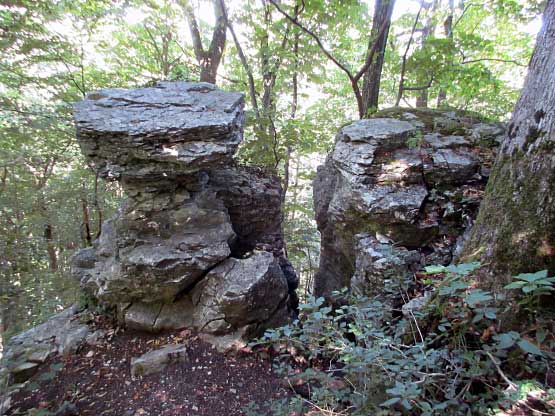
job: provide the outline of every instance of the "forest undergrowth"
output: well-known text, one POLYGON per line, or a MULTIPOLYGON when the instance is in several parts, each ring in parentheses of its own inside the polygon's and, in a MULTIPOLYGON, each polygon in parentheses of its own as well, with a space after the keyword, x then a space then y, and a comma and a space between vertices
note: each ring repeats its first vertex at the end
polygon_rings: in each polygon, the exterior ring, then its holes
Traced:
MULTIPOLYGON (((348 296, 346 291, 335 295, 335 309, 322 298, 312 299, 301 307, 300 318, 288 326, 267 332, 263 338, 254 344, 254 348, 270 349, 278 354, 275 365, 289 381, 290 387, 298 393, 292 400, 283 400, 274 404, 273 415, 420 415, 555 414, 555 345, 554 310, 546 301, 555 289, 555 278, 547 276, 546 271, 518 275, 500 291, 486 290, 479 285, 481 271, 478 263, 447 266, 429 266, 410 281, 387 282, 386 294, 373 299, 348 296)), ((259 415, 254 405, 248 415, 259 415)))

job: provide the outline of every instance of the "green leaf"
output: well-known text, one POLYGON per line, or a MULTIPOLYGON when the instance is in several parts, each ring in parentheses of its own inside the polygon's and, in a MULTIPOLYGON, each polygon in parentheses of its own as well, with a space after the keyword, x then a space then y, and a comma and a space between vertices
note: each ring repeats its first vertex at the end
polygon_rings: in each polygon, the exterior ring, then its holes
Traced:
POLYGON ((482 303, 482 304, 488 301, 493 299, 493 298, 490 293, 481 289, 475 289, 470 292, 465 298, 465 300, 470 307, 474 307, 478 304, 482 303))
POLYGON ((521 339, 518 343, 518 345, 524 352, 536 355, 543 355, 542 351, 535 345, 525 339, 521 339))
POLYGON ((426 266, 425 269, 426 273, 431 274, 433 274, 442 273, 446 271, 446 267, 445 266, 437 265, 429 265, 431 266, 426 266))
POLYGON ((540 279, 546 278, 548 274, 548 270, 543 270, 533 273, 525 273, 517 275, 516 278, 522 280, 529 282, 533 282, 540 279))
POLYGON ((49 381, 54 379, 55 377, 56 379, 56 373, 54 372, 46 372, 42 374, 38 377, 39 382, 40 381, 49 381))
POLYGON ((497 318, 496 312, 497 314, 497 309, 495 308, 486 308, 485 310, 485 314, 486 318, 493 320, 497 318))
POLYGON ((482 321, 484 317, 484 314, 480 312, 481 313, 477 313, 472 320, 472 323, 476 323, 482 321))
POLYGON ((499 335, 494 336, 494 339, 498 341, 496 347, 499 349, 507 349, 513 346, 518 338, 520 338, 519 334, 513 331, 512 331, 508 333, 497 334, 499 335))
POLYGON ((64 366, 64 364, 62 363, 55 363, 57 364, 53 364, 49 367, 54 371, 57 371, 61 370, 64 366))
POLYGON ((39 384, 35 382, 31 382, 25 386, 25 390, 31 392, 40 389, 40 388, 39 384))
POLYGON ((460 280, 455 280, 447 286, 442 286, 439 290, 439 294, 443 296, 447 295, 451 295, 457 292, 458 291, 466 289, 469 285, 465 282, 460 280))
POLYGON ((538 290, 538 286, 534 284, 528 284, 523 287, 522 290, 525 293, 529 293, 534 292, 537 288, 538 290))
POLYGON ((526 283, 522 281, 516 281, 504 286, 504 289, 510 290, 511 289, 521 289, 526 283))
POLYGON ((380 404, 380 406, 385 407, 390 407, 395 404, 401 401, 401 398, 397 397, 394 397, 380 404))
POLYGON ((479 262, 472 262, 470 263, 465 263, 457 265, 451 265, 447 267, 447 270, 453 273, 464 276, 467 275, 481 266, 479 262))

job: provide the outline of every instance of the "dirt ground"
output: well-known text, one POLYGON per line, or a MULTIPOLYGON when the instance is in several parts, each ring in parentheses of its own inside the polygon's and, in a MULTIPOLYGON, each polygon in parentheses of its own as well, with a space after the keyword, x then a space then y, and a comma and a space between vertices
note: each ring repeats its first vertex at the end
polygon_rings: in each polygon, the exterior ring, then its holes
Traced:
POLYGON ((227 416, 244 415, 244 407, 254 402, 266 408, 269 400, 289 397, 291 393, 284 388, 280 378, 272 369, 271 361, 250 353, 221 354, 193 334, 186 331, 176 334, 167 334, 156 336, 131 332, 122 332, 94 347, 87 347, 67 359, 57 358, 43 365, 25 389, 13 396, 11 409, 7 415, 20 415, 31 409, 42 409, 38 414, 58 411, 65 401, 76 405, 63 416, 81 415, 152 416, 186 415, 227 416), (189 362, 172 364, 163 372, 133 379, 130 373, 130 362, 133 357, 137 357, 148 351, 169 343, 185 343, 189 348, 189 362))

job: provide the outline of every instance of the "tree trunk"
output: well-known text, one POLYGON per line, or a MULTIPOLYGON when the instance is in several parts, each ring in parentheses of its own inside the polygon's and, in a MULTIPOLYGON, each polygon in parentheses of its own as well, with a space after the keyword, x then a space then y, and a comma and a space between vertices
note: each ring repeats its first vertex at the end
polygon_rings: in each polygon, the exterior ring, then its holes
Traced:
POLYGON ((81 196, 82 212, 83 216, 82 227, 82 238, 84 247, 88 247, 92 245, 92 241, 91 230, 89 215, 88 201, 85 195, 81 196))
POLYGON ((226 20, 224 15, 222 1, 220 0, 214 0, 213 2, 215 17, 216 20, 209 49, 205 51, 203 45, 197 21, 192 8, 188 1, 184 1, 182 4, 185 10, 193 42, 193 47, 195 55, 200 67, 200 81, 216 84, 217 71, 225 48, 226 38, 226 20))
POLYGON ((365 73, 363 79, 363 86, 362 91, 364 115, 367 115, 369 111, 376 110, 378 106, 381 75, 384 61, 385 53, 393 8, 396 0, 375 0, 375 7, 368 49, 370 51, 375 41, 379 43, 374 55, 373 62, 365 73), (380 34, 380 30, 385 23, 386 27, 379 39, 375 39, 380 34))
MULTIPOLYGON (((433 34, 435 30, 434 17, 434 13, 437 7, 437 1, 435 0, 430 3, 423 3, 427 14, 427 18, 422 31, 421 48, 424 49, 429 38, 433 34), (429 13, 431 8, 431 14, 429 13)), ((428 108, 428 104, 429 88, 422 88, 416 98, 416 107, 424 108, 428 108)), ((420 79, 417 85, 424 85, 429 81, 426 79, 420 79)))
MULTIPOLYGON (((505 276, 548 269, 551 274, 555 273, 555 61, 555 0, 548 0, 544 15, 543 25, 539 34, 521 95, 515 107, 506 138, 498 154, 477 219, 463 250, 461 260, 479 259, 492 271, 505 276)), ((502 277, 491 283, 504 283, 502 277)))
MULTIPOLYGON (((449 0, 449 14, 446 19, 444 23, 444 32, 447 39, 453 40, 453 28, 454 4, 454 0, 449 0)), ((447 93, 444 88, 440 88, 437 99, 437 108, 441 107, 445 101, 447 97, 447 93)), ((451 60, 449 60, 449 64, 453 64, 451 60)))
POLYGON ((46 243, 49 260, 49 266, 50 270, 54 271, 58 271, 58 262, 56 250, 53 239, 53 233, 51 224, 47 223, 44 226, 44 236, 46 243))
MULTIPOLYGON (((295 33, 293 45, 294 67, 292 78, 292 98, 290 118, 291 120, 295 120, 298 106, 298 54, 300 33, 295 33)), ((290 172, 290 161, 292 154, 292 146, 289 142, 286 147, 286 154, 284 168, 284 176, 283 185, 282 202, 285 203, 286 195, 289 188, 290 172)), ((296 15, 298 12, 298 8, 296 8, 296 15)))

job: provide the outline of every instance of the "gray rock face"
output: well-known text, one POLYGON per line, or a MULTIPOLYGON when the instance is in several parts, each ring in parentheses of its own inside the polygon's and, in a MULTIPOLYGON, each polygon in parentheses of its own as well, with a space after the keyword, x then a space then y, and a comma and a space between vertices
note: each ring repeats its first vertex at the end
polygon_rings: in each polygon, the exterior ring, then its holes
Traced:
POLYGON ((320 167, 314 181, 314 198, 317 224, 322 236, 320 266, 315 278, 315 294, 327 296, 333 291, 347 286, 355 293, 372 296, 380 293, 388 280, 406 277, 428 264, 446 264, 451 261, 457 242, 476 214, 495 153, 495 147, 504 131, 501 125, 483 123, 475 117, 451 111, 393 109, 382 112, 379 118, 358 121, 342 129, 337 136, 334 148, 328 157, 324 166, 320 167))
POLYGON ((92 94, 75 106, 77 137, 84 154, 106 178, 114 178, 122 183, 127 197, 115 217, 104 223, 101 236, 92 247, 74 255, 72 272, 86 292, 103 304, 117 309, 119 318, 125 325, 136 330, 155 331, 192 327, 217 336, 234 336, 241 333, 241 339, 258 334, 253 328, 264 328, 268 323, 281 324, 290 318, 296 305, 295 291, 298 279, 284 253, 281 206, 281 188, 279 179, 258 169, 237 166, 231 159, 242 138, 244 117, 243 111, 244 99, 241 94, 222 91, 207 83, 163 82, 152 88, 103 90, 92 94), (230 324, 215 331, 206 325, 205 316, 224 317, 230 324), (220 282, 214 276, 226 276, 235 291, 220 282), (230 269, 243 270, 240 276, 230 269), (273 308, 268 313, 261 305, 273 308))
POLYGON ((370 297, 380 294, 384 289, 388 282, 392 282, 399 278, 409 276, 412 271, 411 268, 420 261, 420 256, 418 252, 400 247, 396 247, 388 242, 381 242, 374 236, 367 234, 359 234, 354 237, 356 242, 355 249, 355 271, 351 280, 351 288, 354 294, 370 297))
POLYGON ((227 212, 221 201, 215 198, 214 193, 206 191, 194 195, 178 188, 170 192, 162 192, 155 195, 143 195, 129 198, 116 216, 104 224, 101 237, 95 244, 96 252, 93 265, 82 260, 92 258, 91 249, 78 254, 75 259, 75 272, 85 289, 103 302, 114 304, 139 300, 144 302, 171 301, 181 292, 195 284, 202 276, 205 271, 230 256, 230 243, 236 238, 227 212))
POLYGON ((233 333, 243 327, 252 327, 254 333, 260 332, 257 327, 262 323, 281 313, 288 296, 288 287, 287 282, 279 265, 279 261, 270 252, 256 251, 249 257, 242 259, 230 258, 212 270, 195 288, 192 293, 192 301, 195 306, 194 319, 195 325, 203 332, 215 335, 233 333))
POLYGON ((242 139, 243 112, 244 98, 240 93, 221 91, 209 83, 161 82, 156 87, 131 90, 117 89, 102 90, 88 95, 86 99, 75 104, 74 113, 78 139, 84 155, 97 165, 104 176, 119 179, 124 185, 130 181, 141 182, 174 178, 231 161, 232 156, 242 139))

